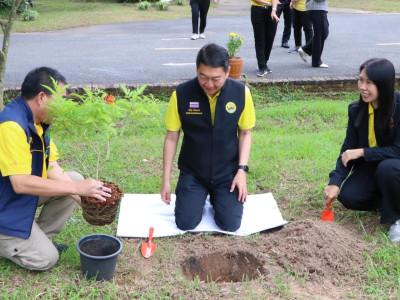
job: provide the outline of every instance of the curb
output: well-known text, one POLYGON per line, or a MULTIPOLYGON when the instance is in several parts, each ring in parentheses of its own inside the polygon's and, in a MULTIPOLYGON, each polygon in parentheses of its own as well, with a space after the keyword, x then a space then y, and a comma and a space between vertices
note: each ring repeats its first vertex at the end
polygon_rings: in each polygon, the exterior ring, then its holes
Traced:
MULTIPOLYGON (((309 94, 321 93, 326 94, 332 93, 337 94, 341 94, 351 92, 356 92, 357 86, 358 76, 347 76, 325 77, 295 78, 279 78, 247 79, 244 74, 240 80, 241 81, 251 88, 252 87, 265 87, 271 85, 288 88, 291 90, 303 90, 304 93, 309 94)), ((136 85, 120 83, 121 84, 103 85, 98 85, 94 84, 90 85, 74 85, 68 89, 68 93, 82 93, 84 88, 89 88, 93 90, 101 89, 109 93, 116 94, 120 94, 120 85, 124 85, 128 88, 133 89, 143 85, 136 85)), ((146 88, 146 94, 152 94, 157 95, 162 93, 170 95, 181 82, 169 82, 171 83, 148 84, 146 88)), ((8 97, 10 99, 17 97, 20 92, 20 87, 11 87, 5 89, 4 92, 8 97)), ((400 88, 400 73, 395 75, 395 82, 396 88, 400 88)))

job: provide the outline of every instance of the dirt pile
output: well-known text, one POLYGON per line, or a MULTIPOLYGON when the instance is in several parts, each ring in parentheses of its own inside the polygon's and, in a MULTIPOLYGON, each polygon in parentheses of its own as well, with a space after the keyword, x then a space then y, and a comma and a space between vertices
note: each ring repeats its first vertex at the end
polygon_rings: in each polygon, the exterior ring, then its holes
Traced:
POLYGON ((287 270, 306 277, 310 280, 320 281, 322 277, 334 277, 352 274, 362 274, 365 270, 365 263, 364 252, 368 249, 368 245, 346 229, 335 223, 307 220, 302 220, 286 225, 283 229, 272 234, 266 244, 266 254, 271 256, 276 263, 287 270))

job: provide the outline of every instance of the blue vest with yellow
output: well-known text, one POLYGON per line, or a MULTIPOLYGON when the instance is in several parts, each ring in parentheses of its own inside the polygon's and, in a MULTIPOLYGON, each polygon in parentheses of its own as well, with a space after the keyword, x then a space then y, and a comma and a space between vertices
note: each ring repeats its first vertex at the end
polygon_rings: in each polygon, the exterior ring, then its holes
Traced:
MULTIPOLYGON (((25 239, 29 238, 39 198, 38 196, 23 194, 15 194, 8 175, 3 177, 0 170, 0 233, 25 239)), ((30 151, 32 156, 31 169, 31 175, 42 177, 44 155, 43 154, 43 146, 42 141, 34 126, 34 121, 32 113, 24 98, 19 97, 8 104, 0 114, 0 123, 11 121, 17 122, 25 132, 27 137, 27 141, 30 145, 30 151)), ((48 125, 42 124, 44 132, 44 140, 47 157, 46 160, 46 168, 48 165, 50 136, 45 132, 48 130, 48 125)))
POLYGON ((197 78, 193 79, 180 85, 176 88, 178 110, 180 117, 184 135, 178 162, 179 168, 197 177, 208 181, 212 181, 228 175, 236 171, 238 166, 239 153, 238 136, 238 122, 244 108, 245 102, 245 85, 229 78, 226 81, 217 100, 214 121, 214 126, 212 126, 210 105, 207 96, 201 87, 197 78))

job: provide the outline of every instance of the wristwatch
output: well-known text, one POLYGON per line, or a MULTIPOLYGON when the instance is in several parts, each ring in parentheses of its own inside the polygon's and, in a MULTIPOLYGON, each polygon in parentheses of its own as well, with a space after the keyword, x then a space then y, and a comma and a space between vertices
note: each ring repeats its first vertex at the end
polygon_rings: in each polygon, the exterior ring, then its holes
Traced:
POLYGON ((249 170, 249 167, 246 165, 240 165, 239 164, 238 169, 241 169, 244 170, 247 174, 249 170))

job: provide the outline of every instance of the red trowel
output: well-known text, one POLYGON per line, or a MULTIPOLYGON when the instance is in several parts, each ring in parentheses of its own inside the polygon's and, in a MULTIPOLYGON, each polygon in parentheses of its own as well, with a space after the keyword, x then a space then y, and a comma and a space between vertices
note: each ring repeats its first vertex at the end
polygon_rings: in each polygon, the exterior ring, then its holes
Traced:
POLYGON ((332 203, 332 199, 327 205, 325 210, 322 211, 322 215, 321 217, 322 221, 324 221, 333 222, 334 216, 334 211, 330 210, 331 205, 332 203))
POLYGON ((153 243, 152 240, 154 231, 154 227, 150 227, 149 234, 148 242, 142 242, 141 252, 142 254, 146 259, 150 257, 154 252, 156 247, 156 243, 153 243))

